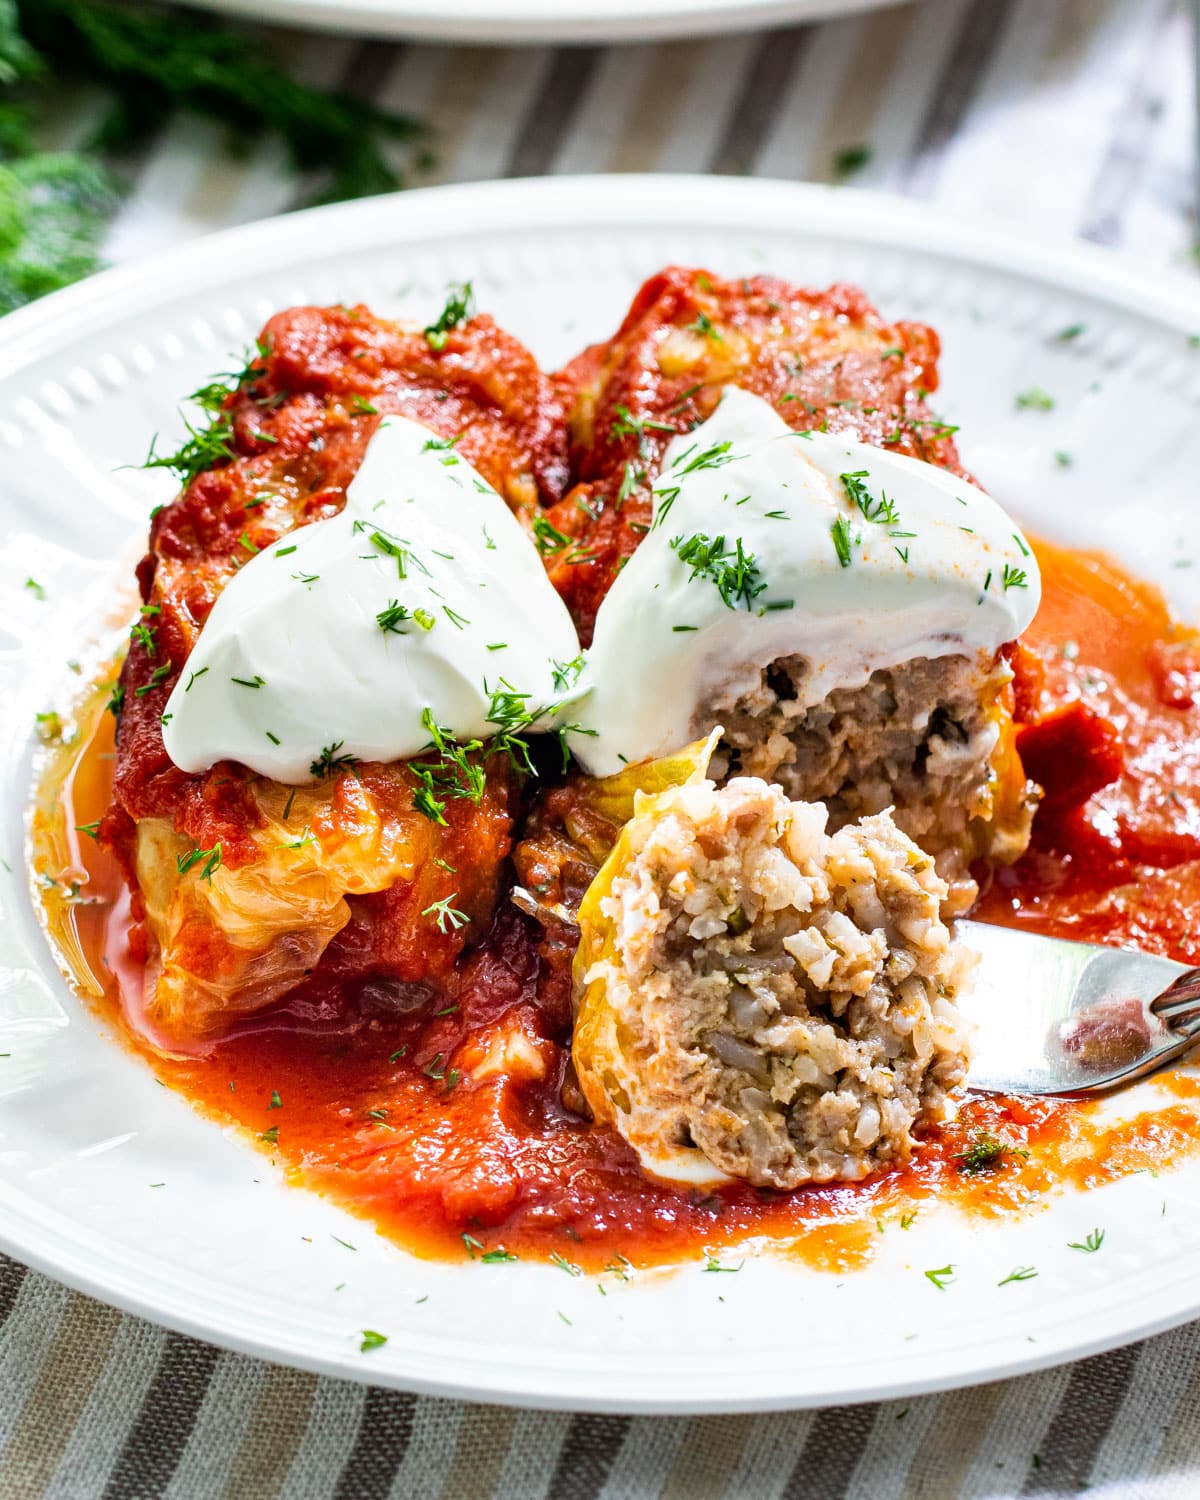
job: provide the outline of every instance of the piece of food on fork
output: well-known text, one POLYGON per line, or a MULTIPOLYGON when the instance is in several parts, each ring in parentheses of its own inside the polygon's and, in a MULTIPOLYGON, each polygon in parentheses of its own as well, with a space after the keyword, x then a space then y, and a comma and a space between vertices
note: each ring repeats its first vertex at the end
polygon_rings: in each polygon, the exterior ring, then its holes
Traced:
POLYGON ((909 1158, 915 1129, 945 1117, 949 1093, 966 1079, 968 1033, 954 1002, 972 970, 971 955, 952 939, 938 912, 947 891, 932 862, 883 812, 829 834, 821 805, 793 801, 758 778, 736 777, 720 789, 701 775, 702 755, 693 780, 637 799, 635 811, 582 903, 574 971, 577 1007, 573 1057, 580 1087, 596 1119, 612 1125, 637 1151, 644 1167, 660 1176, 704 1183, 736 1177, 773 1189, 863 1177, 879 1166, 909 1158))

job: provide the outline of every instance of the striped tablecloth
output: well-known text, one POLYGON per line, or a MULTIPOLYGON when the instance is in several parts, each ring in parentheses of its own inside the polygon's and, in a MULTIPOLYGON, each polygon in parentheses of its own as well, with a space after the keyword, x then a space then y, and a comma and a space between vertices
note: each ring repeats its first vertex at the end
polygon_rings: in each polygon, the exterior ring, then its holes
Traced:
MULTIPOLYGON (((643 1497, 951 1497, 1095 1493, 1124 1497, 1200 1495, 1200 1325, 1056 1371, 938 1397, 761 1417, 641 1419, 512 1411, 416 1397, 295 1373, 214 1349, 112 1311, 0 1257, 0 1498, 19 1497, 381 1497, 643 1497)), ((271 32, 266 38, 309 80, 341 85, 428 118, 436 134, 428 182, 586 171, 714 171, 830 181, 848 151, 865 157, 854 182, 930 199, 958 211, 1007 218, 1037 237, 1085 237, 1163 264, 1187 262, 1194 242, 1191 47, 1186 0, 925 0, 863 17, 765 35, 628 48, 498 50, 381 44, 271 32)), ((135 164, 133 191, 111 234, 109 258, 125 260, 205 231, 289 209, 305 192, 270 144, 234 161, 224 154, 218 128, 179 118, 135 164)), ((57 145, 81 139, 99 103, 85 98, 61 124, 57 145)))

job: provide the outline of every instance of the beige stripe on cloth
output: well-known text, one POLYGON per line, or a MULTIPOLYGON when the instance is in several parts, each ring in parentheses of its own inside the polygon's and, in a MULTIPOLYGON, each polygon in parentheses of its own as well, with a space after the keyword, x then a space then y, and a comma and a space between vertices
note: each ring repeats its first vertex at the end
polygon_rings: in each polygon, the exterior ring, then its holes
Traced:
POLYGON ((6 1449, 31 1393, 36 1387, 44 1363, 52 1355, 55 1340, 71 1296, 67 1289, 41 1277, 29 1276, 24 1279, 12 1304, 0 1353, 0 1449, 6 1449))
POLYGON ((902 56, 915 21, 916 11, 906 5, 866 19, 860 23, 857 45, 814 148, 809 154, 809 175, 813 180, 832 181, 838 177, 836 165, 840 151, 861 146, 873 138, 875 118, 898 57, 902 56))
POLYGON ((752 1417, 741 1415, 691 1419, 672 1468, 662 1487, 660 1500, 718 1500, 727 1493, 731 1477, 746 1447, 754 1421, 752 1417))
POLYGON ((94 1385, 98 1365, 104 1364, 122 1318, 115 1310, 72 1293, 52 1345, 0 1459, 0 1491, 6 1485, 33 1495, 40 1494, 53 1476, 94 1385))
POLYGON ((465 1406, 451 1464, 441 1486, 440 1500, 461 1500, 462 1496, 494 1494, 504 1459, 512 1444, 516 1414, 510 1409, 469 1404, 465 1406))
POLYGON ((926 1399, 923 1403, 929 1418, 919 1445, 906 1466, 907 1477, 902 1500, 937 1500, 938 1494, 958 1494, 993 1422, 1003 1395, 1002 1387, 990 1385, 951 1393, 941 1398, 926 1399))
POLYGON ((651 50, 649 65, 631 107, 621 122, 607 161, 607 170, 617 172, 652 170, 659 145, 672 131, 695 79, 702 53, 702 44, 694 43, 681 46, 663 46, 651 50))
POLYGON ((241 1500, 245 1496, 268 1497, 280 1494, 309 1422, 318 1378, 308 1373, 272 1366, 267 1371, 248 1426, 235 1455, 223 1493, 223 1500, 241 1500))

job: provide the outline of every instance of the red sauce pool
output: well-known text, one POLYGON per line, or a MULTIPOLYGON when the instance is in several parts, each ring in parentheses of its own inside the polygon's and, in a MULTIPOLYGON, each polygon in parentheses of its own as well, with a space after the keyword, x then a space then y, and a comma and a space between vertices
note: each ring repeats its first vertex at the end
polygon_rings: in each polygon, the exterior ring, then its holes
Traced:
MULTIPOLYGON (((955 1123, 928 1134, 910 1164, 881 1172, 866 1182, 771 1193, 741 1185, 710 1193, 667 1187, 644 1177, 623 1141, 563 1110, 558 1094, 568 1051, 532 1000, 536 961, 532 935, 515 914, 505 915, 472 965, 457 1008, 424 1021, 341 1016, 287 1007, 195 1059, 154 1055, 125 1022, 115 970, 136 983, 125 952, 119 877, 112 862, 73 828, 99 817, 107 804, 112 728, 99 700, 81 715, 82 739, 52 755, 34 819, 35 868, 44 876, 81 882, 82 905, 57 884, 43 895, 52 940, 71 966, 78 987, 165 1081, 213 1119, 242 1126, 296 1183, 321 1191, 419 1255, 460 1257, 499 1251, 542 1258, 558 1256, 585 1269, 655 1264, 720 1254, 748 1238, 768 1237, 818 1267, 840 1271, 866 1262, 881 1230, 906 1227, 925 1201, 948 1199, 985 1216, 1022 1212, 1060 1185, 1094 1186, 1138 1170, 1166 1166, 1200 1148, 1200 1087, 1183 1074, 1164 1078, 1161 1106, 1122 1123, 1101 1123, 1094 1107, 1075 1101, 970 1099, 955 1123), (964 1174, 960 1155, 979 1131, 991 1131, 1014 1147, 988 1172, 964 1174), (504 1067, 491 1072, 501 1046, 508 1049, 504 1067)), ((1146 948, 1200 963, 1200 707, 1200 652, 1195 635, 1172 622, 1160 594, 1100 557, 1038 545, 1044 603, 1023 642, 1040 656, 1046 702, 1087 701, 1119 728, 1124 773, 1069 816, 1038 818, 1032 851, 993 880, 976 916, 1033 930, 1146 948)))

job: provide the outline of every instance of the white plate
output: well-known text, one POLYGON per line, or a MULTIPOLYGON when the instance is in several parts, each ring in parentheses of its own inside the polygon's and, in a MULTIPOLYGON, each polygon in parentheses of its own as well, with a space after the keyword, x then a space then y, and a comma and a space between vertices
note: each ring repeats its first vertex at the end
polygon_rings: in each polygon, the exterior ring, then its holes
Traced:
POLYGON ((946 1209, 923 1213, 910 1232, 885 1234, 870 1269, 835 1278, 763 1254, 735 1276, 706 1276, 698 1263, 608 1290, 539 1265, 428 1264, 414 1260, 323 1200, 283 1186, 265 1158, 195 1114, 101 1031, 56 975, 25 888, 23 835, 33 717, 70 678, 63 669, 112 597, 115 559, 138 545, 165 477, 117 467, 143 456, 152 433, 178 431, 175 403, 245 344, 272 310, 290 303, 352 301, 423 315, 440 305, 447 280, 473 277, 480 301, 550 364, 612 329, 643 276, 674 260, 730 274, 767 269, 802 282, 860 281, 889 315, 929 318, 945 337, 940 411, 962 424, 966 461, 1033 530, 1104 546, 1166 584, 1181 607, 1200 614, 1196 571, 1172 563, 1200 556, 1200 354, 1186 339, 1200 324, 1196 287, 1131 271, 1095 250, 1038 251, 994 232, 958 227, 918 206, 852 192, 746 180, 598 177, 435 189, 311 212, 223 234, 65 292, 0 323, 0 702, 0 851, 13 873, 0 875, 0 1054, 0 1182, 0 1246, 78 1288, 196 1335, 287 1363, 434 1392, 543 1404, 647 1411, 768 1408, 864 1399, 1010 1375, 1124 1342, 1200 1314, 1200 1160, 1164 1176, 1134 1175, 1083 1200, 1065 1194, 1019 1222, 975 1224, 946 1209), (1016 412, 1013 393, 1035 384, 1055 393, 1053 413, 1016 412), (1096 1224, 1108 1230, 1102 1253, 1084 1257, 1066 1247, 1096 1224), (366 1326, 388 1334, 387 1346, 364 1357, 355 1334, 366 1326), (921 1273, 953 1261, 958 1281, 940 1292, 921 1273), (1014 1265, 1036 1265, 1038 1279, 996 1287, 1014 1265), (30 574, 47 586, 47 604, 22 587, 30 574), (1080 321, 1087 332, 1064 344, 1053 333, 1080 321), (1074 452, 1072 469, 1054 464, 1055 449, 1074 452))
POLYGON ((462 42, 521 43, 577 43, 618 42, 708 35, 835 18, 896 4, 901 0, 583 0, 571 5, 558 0, 190 0, 206 8, 265 21, 378 36, 400 36, 462 42))

